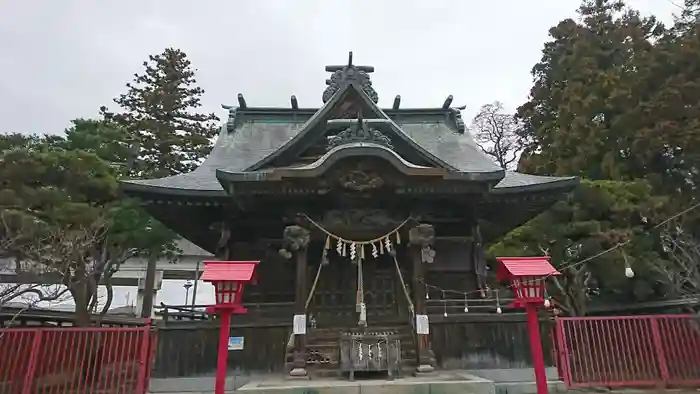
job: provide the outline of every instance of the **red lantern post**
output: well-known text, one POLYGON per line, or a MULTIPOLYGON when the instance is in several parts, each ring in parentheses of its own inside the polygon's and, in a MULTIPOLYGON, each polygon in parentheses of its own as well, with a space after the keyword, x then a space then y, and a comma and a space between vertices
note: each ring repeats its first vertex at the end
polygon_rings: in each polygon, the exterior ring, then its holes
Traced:
POLYGON ((216 304, 206 309, 211 313, 218 313, 220 317, 220 334, 218 350, 215 394, 224 394, 227 368, 228 346, 231 314, 246 314, 247 310, 242 304, 244 284, 255 281, 255 269, 259 261, 204 261, 204 268, 202 277, 203 281, 212 283, 215 289, 216 304))
POLYGON ((534 366, 537 389, 538 394, 548 394, 546 375, 537 308, 545 306, 545 293, 547 277, 560 274, 549 262, 549 257, 496 257, 500 264, 497 271, 497 280, 508 280, 514 292, 516 299, 510 306, 514 308, 525 308, 527 315, 527 324, 530 338, 531 354, 534 366))

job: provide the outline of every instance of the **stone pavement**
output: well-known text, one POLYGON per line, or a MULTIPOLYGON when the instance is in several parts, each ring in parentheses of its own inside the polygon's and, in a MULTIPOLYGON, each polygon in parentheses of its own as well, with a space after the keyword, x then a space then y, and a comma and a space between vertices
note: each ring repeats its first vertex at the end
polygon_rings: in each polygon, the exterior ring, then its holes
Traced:
MULTIPOLYGON (((282 375, 244 376, 230 376, 227 380, 227 393, 254 394, 403 394, 407 393, 418 394, 535 394, 536 390, 531 369, 508 369, 506 370, 442 371, 425 377, 407 377, 390 381, 378 379, 352 381, 337 379, 291 380, 282 375)), ((155 394, 213 394, 214 377, 193 378, 152 379, 149 392, 155 394)), ((550 393, 564 391, 562 382, 553 381, 550 384, 550 393)), ((548 374, 552 380, 556 377, 556 371, 550 370, 548 374)))

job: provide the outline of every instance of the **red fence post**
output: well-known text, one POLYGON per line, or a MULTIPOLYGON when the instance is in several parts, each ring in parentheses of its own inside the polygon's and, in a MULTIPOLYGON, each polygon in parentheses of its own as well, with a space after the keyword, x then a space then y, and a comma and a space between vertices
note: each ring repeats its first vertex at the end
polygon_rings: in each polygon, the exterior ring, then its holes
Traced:
POLYGON ((136 387, 136 394, 145 394, 148 387, 147 376, 149 376, 148 370, 151 366, 151 340, 150 321, 145 327, 141 328, 140 332, 142 336, 141 341, 141 345, 139 359, 140 364, 136 387))
POLYGON ((38 360, 38 354, 41 347, 43 331, 41 329, 37 329, 34 335, 31 352, 28 363, 29 364, 27 369, 26 374, 23 385, 22 394, 31 394, 35 376, 37 360, 38 360))
POLYGON ((654 349, 659 365, 659 369, 661 380, 659 386, 664 388, 668 383, 669 379, 669 375, 666 354, 664 347, 662 343, 661 338, 658 321, 660 317, 650 317, 650 324, 654 349))
POLYGON ((569 348, 564 326, 567 321, 560 318, 555 318, 555 329, 557 344, 557 364, 561 378, 568 387, 572 384, 569 368, 569 364, 570 360, 569 355, 569 348))

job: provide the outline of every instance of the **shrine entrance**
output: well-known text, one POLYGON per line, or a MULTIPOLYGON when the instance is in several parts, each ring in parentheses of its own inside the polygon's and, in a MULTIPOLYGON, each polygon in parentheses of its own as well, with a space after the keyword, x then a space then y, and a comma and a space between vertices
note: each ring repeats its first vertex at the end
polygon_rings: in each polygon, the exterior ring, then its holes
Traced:
MULTIPOLYGON (((309 321, 318 328, 345 327, 354 327, 358 325, 359 317, 358 302, 358 264, 345 258, 331 258, 327 266, 322 267, 309 308, 309 321)), ((408 308, 392 255, 387 254, 361 261, 360 265, 362 269, 362 287, 364 301, 366 308, 367 322, 368 326, 403 324, 408 324, 408 308)), ((309 267, 309 283, 313 283, 319 267, 317 265, 309 267)), ((411 273, 402 267, 402 275, 405 277, 411 273)))

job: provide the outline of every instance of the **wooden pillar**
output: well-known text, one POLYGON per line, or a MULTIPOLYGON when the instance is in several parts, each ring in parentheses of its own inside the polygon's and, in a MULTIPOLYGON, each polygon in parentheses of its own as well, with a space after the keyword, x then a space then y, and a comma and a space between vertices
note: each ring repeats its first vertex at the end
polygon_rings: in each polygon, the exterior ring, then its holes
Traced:
MULTIPOLYGON (((307 248, 310 241, 310 234, 308 230, 300 226, 294 225, 285 228, 283 238, 283 246, 280 250, 280 254, 284 257, 293 261, 296 266, 295 314, 300 315, 306 315, 306 298, 308 297, 307 280, 307 248)), ((306 335, 294 335, 294 342, 293 359, 291 367, 290 376, 297 377, 307 377, 306 366, 307 359, 306 344, 306 335)))
MULTIPOLYGON (((412 280, 413 284, 414 306, 416 314, 427 314, 425 291, 425 275, 424 264, 432 262, 436 253, 432 247, 435 240, 434 229, 431 225, 425 224, 421 224, 409 230, 409 238, 413 267, 412 280)), ((418 335, 417 346, 418 365, 415 373, 428 373, 434 371, 435 360, 434 355, 430 347, 429 335, 418 335)))
POLYGON ((223 221, 218 223, 219 227, 219 239, 216 246, 215 253, 216 259, 225 261, 230 259, 231 230, 227 221, 223 221))

